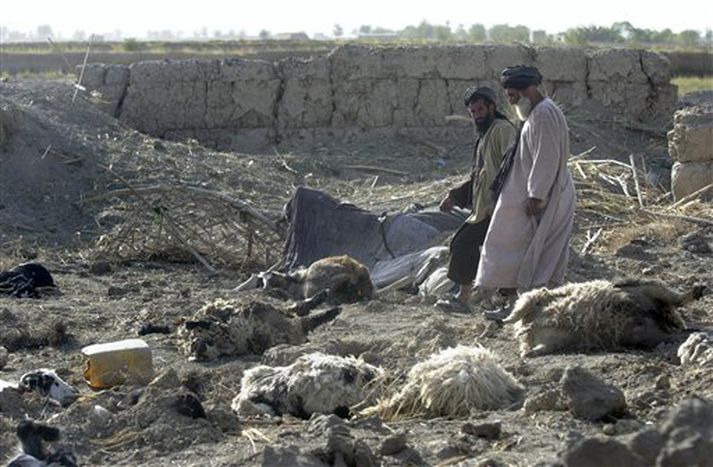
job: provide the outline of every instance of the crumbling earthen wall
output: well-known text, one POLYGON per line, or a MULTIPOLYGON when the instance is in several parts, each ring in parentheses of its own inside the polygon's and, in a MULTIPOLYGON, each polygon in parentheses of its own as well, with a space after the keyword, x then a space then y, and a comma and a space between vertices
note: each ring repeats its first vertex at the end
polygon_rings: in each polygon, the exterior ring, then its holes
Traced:
POLYGON ((713 183, 713 107, 709 105, 687 107, 678 111, 674 115, 674 127, 668 134, 669 153, 674 161, 672 172, 672 192, 675 199, 679 199, 713 183))
POLYGON ((135 63, 128 66, 93 64, 84 71, 84 85, 103 94, 104 107, 129 125, 153 135, 169 138, 193 138, 215 147, 243 150, 272 146, 293 140, 329 138, 351 132, 378 131, 428 133, 447 127, 445 116, 464 112, 462 93, 470 85, 489 85, 498 90, 498 75, 504 67, 515 64, 531 64, 539 67, 544 77, 543 88, 567 110, 595 101, 630 121, 650 121, 672 112, 676 97, 675 87, 669 84, 670 68, 667 58, 651 52, 623 49, 593 51, 581 48, 535 48, 499 45, 453 46, 370 47, 349 45, 336 48, 329 55, 303 60, 289 58, 274 62, 234 59, 206 61, 152 61, 135 63))

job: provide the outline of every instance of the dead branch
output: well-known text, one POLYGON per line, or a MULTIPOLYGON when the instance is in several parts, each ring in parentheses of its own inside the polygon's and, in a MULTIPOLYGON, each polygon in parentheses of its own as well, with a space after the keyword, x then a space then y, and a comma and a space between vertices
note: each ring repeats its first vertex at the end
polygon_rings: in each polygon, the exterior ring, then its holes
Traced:
POLYGON ((684 220, 693 223, 700 225, 707 226, 713 226, 713 221, 711 220, 697 217, 659 212, 652 211, 647 209, 640 209, 639 211, 650 216, 684 220))
POLYGON ((644 203, 639 182, 638 171, 633 154, 629 154, 629 158, 631 166, 631 169, 633 173, 635 189, 636 189, 637 197, 640 207, 644 207, 644 203))
POLYGON ((586 242, 581 250, 581 255, 586 254, 588 250, 596 241, 600 236, 603 230, 604 229, 600 228, 592 235, 591 230, 587 229, 586 236, 586 242))
POLYGON ((392 175, 401 176, 407 176, 408 173, 398 170, 381 167, 365 165, 345 165, 341 167, 345 169, 364 171, 371 172, 381 172, 392 175))
POLYGON ((682 198, 671 205, 666 209, 671 209, 683 206, 694 200, 701 198, 709 192, 713 192, 713 183, 712 183, 705 186, 682 198))
MULTIPOLYGON (((184 247, 212 274, 218 274, 218 270, 213 267, 198 251, 185 241, 178 228, 168 214, 164 212, 162 215, 166 220, 166 227, 179 242, 184 247)), ((134 187, 123 177, 114 171, 109 167, 98 165, 102 168, 110 173, 117 178, 128 187, 139 200, 149 211, 153 211, 153 207, 143 195, 132 188, 134 187)))

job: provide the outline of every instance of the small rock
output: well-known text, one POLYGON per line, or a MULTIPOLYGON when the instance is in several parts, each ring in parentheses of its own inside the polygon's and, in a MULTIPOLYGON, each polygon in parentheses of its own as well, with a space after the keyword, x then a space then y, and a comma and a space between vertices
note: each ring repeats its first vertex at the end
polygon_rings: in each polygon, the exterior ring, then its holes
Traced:
POLYGON ((387 456, 391 456, 397 454, 402 451, 407 447, 407 439, 405 433, 398 433, 384 439, 380 447, 379 451, 381 455, 387 456))
POLYGON ((525 401, 523 407, 526 415, 530 415, 536 412, 543 411, 566 410, 560 391, 556 389, 552 389, 530 395, 525 401))
POLYGON ((612 436, 617 434, 617 432, 616 428, 614 424, 605 424, 602 428, 602 432, 608 436, 612 436))
POLYGON ((461 431, 467 434, 474 435, 481 438, 492 439, 496 439, 500 437, 502 430, 502 422, 498 420, 496 421, 477 424, 466 423, 461 427, 461 431))
POLYGON ((628 441, 628 445, 632 452, 640 457, 643 461, 644 465, 655 465, 659 453, 664 442, 662 435, 653 427, 646 427, 633 435, 628 441))
POLYGON ((224 433, 230 433, 239 431, 240 426, 238 418, 234 412, 215 405, 211 405, 206 407, 207 418, 224 433))
POLYGON ((496 459, 490 458, 483 458, 485 459, 478 460, 476 464, 475 463, 476 467, 503 467, 507 465, 508 465, 496 459))
POLYGON ((98 261, 91 264, 89 268, 89 272, 96 275, 102 275, 110 273, 112 269, 111 265, 107 262, 102 261, 98 261))
POLYGON ((278 446, 266 446, 262 453, 259 464, 266 467, 271 466, 280 466, 305 467, 319 465, 325 465, 317 456, 306 453, 302 453, 298 446, 290 446, 286 447, 278 446))
POLYGON ((655 389, 665 391, 670 389, 670 380, 668 376, 666 375, 660 375, 655 381, 655 389))
POLYGON ((107 295, 110 297, 120 297, 125 295, 129 292, 128 291, 127 289, 115 286, 110 286, 107 291, 107 295))
POLYGON ((562 390, 568 407, 575 417, 593 421, 599 420, 605 417, 622 415, 626 412, 627 406, 624 394, 621 390, 604 382, 583 368, 578 366, 566 368, 562 380, 562 390))
POLYGON ((9 360, 9 353, 7 349, 3 346, 0 346, 0 370, 4 368, 7 364, 9 360))
POLYGON ((695 396, 686 400, 670 411, 656 429, 652 427, 646 427, 632 436, 628 443, 631 452, 636 454, 646 465, 669 466, 710 466, 713 447, 713 403, 695 396))
POLYGON ((652 258, 652 254, 646 251, 645 248, 640 245, 636 244, 629 244, 621 247, 615 252, 615 256, 625 257, 633 259, 642 260, 646 260, 652 258))
POLYGON ((613 438, 598 438, 586 438, 577 442, 566 451, 563 457, 563 463, 565 467, 599 467, 603 466, 612 467, 630 467, 640 465, 636 456, 631 452, 627 446, 613 438))
POLYGON ((368 430, 377 432, 382 433, 386 432, 391 434, 391 430, 386 427, 383 423, 381 419, 378 415, 373 415, 353 422, 353 425, 355 428, 368 430))
POLYGON ((469 450, 464 448, 461 443, 448 442, 444 442, 441 446, 437 447, 435 451, 435 455, 438 459, 442 461, 467 454, 469 450))
POLYGON ((620 419, 614 424, 617 434, 625 434, 634 432, 638 430, 642 427, 642 423, 640 421, 633 419, 620 419))
POLYGON ((109 426, 113 418, 112 412, 102 406, 97 404, 98 405, 94 405, 88 416, 88 424, 87 428, 94 433, 103 433, 109 426))
POLYGON ((308 433, 320 435, 325 434, 331 429, 337 427, 343 427, 348 430, 346 423, 343 419, 333 414, 326 415, 314 413, 308 422, 306 429, 308 433))
POLYGON ((681 236, 679 239, 679 244, 682 249, 689 252, 702 255, 707 255, 712 253, 713 251, 701 231, 697 231, 681 236))

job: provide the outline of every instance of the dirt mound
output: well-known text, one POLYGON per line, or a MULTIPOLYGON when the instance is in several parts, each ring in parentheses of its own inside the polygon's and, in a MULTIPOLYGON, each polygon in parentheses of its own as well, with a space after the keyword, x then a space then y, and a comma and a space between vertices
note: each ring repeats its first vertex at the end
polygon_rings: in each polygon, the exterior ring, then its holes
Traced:
POLYGON ((122 131, 118 123, 83 100, 72 101, 72 87, 48 83, 5 84, 0 89, 0 135, 0 196, 2 200, 0 242, 18 235, 36 234, 55 238, 57 242, 64 242, 91 224, 91 217, 76 205, 82 197, 94 190, 101 178, 98 164, 105 163, 109 151, 105 141, 116 136, 122 131))
MULTIPOLYGON (((266 176, 265 162, 245 156, 212 152, 194 143, 165 143, 127 128, 95 107, 91 101, 94 97, 82 93, 73 101, 74 90, 68 82, 27 82, 5 83, 0 89, 0 223, 0 244, 22 235, 43 244, 64 245, 96 237, 132 217, 139 217, 127 230, 150 230, 152 224, 161 230, 166 226, 156 219, 166 218, 167 210, 185 207, 191 203, 209 202, 226 204, 253 203, 277 211, 288 194, 279 176, 266 176), (178 186, 191 188, 190 192, 177 190, 178 186)), ((172 255, 171 247, 179 243, 158 235, 158 243, 172 255)), ((161 257, 162 250, 156 248, 151 252, 161 257)), ((196 219, 192 218, 185 223, 196 225, 196 219)))

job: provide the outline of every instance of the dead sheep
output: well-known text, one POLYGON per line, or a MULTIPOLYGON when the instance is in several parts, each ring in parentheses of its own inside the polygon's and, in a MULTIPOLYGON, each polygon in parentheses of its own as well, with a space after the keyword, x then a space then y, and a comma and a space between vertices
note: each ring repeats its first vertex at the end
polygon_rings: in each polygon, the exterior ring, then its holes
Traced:
POLYGON ((613 282, 602 280, 570 284, 553 289, 541 288, 526 293, 519 297, 510 316, 503 322, 514 323, 515 335, 520 341, 520 348, 522 357, 530 357, 557 352, 597 350, 618 350, 629 347, 638 348, 653 348, 673 334, 685 328, 684 320, 676 309, 691 300, 700 298, 703 288, 695 287, 688 294, 680 294, 672 290, 661 281, 645 279, 626 279, 613 282))
POLYGON ((342 357, 316 352, 299 357, 291 366, 273 367, 261 365, 246 371, 241 382, 241 390, 232 403, 233 410, 240 416, 254 416, 261 415, 280 416, 287 413, 307 420, 313 413, 335 414, 344 418, 350 415, 350 407, 367 399, 371 385, 383 373, 380 368, 366 363, 361 359, 353 357, 342 357))
POLYGON ((78 391, 58 376, 54 370, 48 369, 39 369, 24 374, 20 379, 19 383, 11 383, 0 380, 0 391, 7 388, 11 388, 23 392, 28 392, 33 391, 39 393, 42 397, 47 397, 57 402, 63 406, 69 405, 77 399, 78 395, 78 391))
POLYGON ((677 351, 677 356, 679 357, 681 365, 692 365, 705 366, 713 364, 713 332, 694 332, 680 345, 677 351))
POLYGON ((322 324, 334 319, 341 312, 337 307, 303 317, 292 317, 266 303, 254 302, 242 305, 239 301, 218 299, 214 302, 206 304, 188 321, 179 326, 177 335, 179 347, 190 360, 209 361, 222 356, 230 356, 250 354, 260 354, 269 348, 279 344, 290 344, 297 345, 306 342, 307 333, 322 324))
POLYGON ((374 291, 368 268, 358 261, 346 255, 327 257, 314 262, 307 268, 301 268, 289 274, 274 272, 263 273, 262 277, 265 288, 275 288, 284 290, 293 297, 297 299, 309 299, 320 294, 326 294, 325 300, 335 304, 353 303, 373 297, 374 291))
POLYGON ((60 432, 57 428, 35 422, 31 420, 23 420, 17 425, 16 434, 21 444, 21 448, 23 453, 19 455, 8 464, 8 467, 44 467, 55 466, 74 467, 78 466, 76 457, 70 449, 63 447, 50 451, 45 448, 44 442, 51 442, 58 441, 60 437, 60 432))
POLYGON ((415 365, 409 372, 401 389, 389 398, 381 400, 377 405, 366 409, 361 413, 366 416, 377 414, 384 420, 415 417, 465 417, 477 411, 502 409, 510 407, 517 403, 524 393, 524 387, 509 373, 500 366, 494 354, 483 346, 467 346, 459 345, 433 354, 426 360, 415 365))

